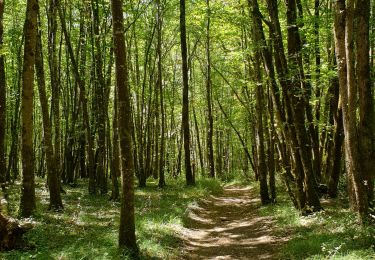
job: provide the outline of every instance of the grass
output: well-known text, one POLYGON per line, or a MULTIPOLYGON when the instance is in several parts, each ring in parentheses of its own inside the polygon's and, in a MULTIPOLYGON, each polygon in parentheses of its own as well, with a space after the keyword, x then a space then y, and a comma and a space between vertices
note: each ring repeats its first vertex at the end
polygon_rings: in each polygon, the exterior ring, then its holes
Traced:
POLYGON ((306 217, 300 216, 299 212, 293 207, 287 195, 280 194, 276 205, 271 205, 261 208, 261 215, 273 215, 276 220, 276 224, 278 228, 277 235, 284 237, 287 236, 290 238, 280 253, 280 259, 371 259, 375 259, 375 226, 362 227, 359 222, 356 216, 347 208, 343 202, 338 199, 334 200, 323 200, 324 211, 306 217))
MULTIPOLYGON (((48 194, 43 184, 44 180, 37 180, 38 209, 33 218, 35 226, 26 236, 28 241, 35 245, 35 249, 27 251, 14 250, 9 252, 0 253, 0 259, 126 259, 126 253, 120 251, 117 247, 119 215, 120 202, 110 202, 107 196, 92 196, 87 193, 87 183, 83 181, 78 182, 78 186, 74 188, 65 186, 66 193, 63 197, 65 209, 62 213, 48 211, 48 194)), ((170 180, 166 189, 158 189, 157 183, 150 181, 147 188, 136 189, 136 222, 137 238, 141 253, 141 259, 180 259, 182 242, 180 233, 183 229, 183 221, 184 213, 188 204, 212 193, 220 193, 222 189, 219 181, 202 179, 198 181, 196 187, 186 187, 182 181, 170 180)), ((16 206, 19 202, 19 184, 10 190, 10 212, 15 216, 18 210, 16 206)))
MULTIPOLYGON (((27 240, 35 245, 35 249, 27 251, 12 251, 0 254, 1 259, 126 259, 126 253, 119 251, 117 247, 119 214, 119 202, 112 202, 108 200, 108 196, 94 196, 88 195, 86 181, 78 181, 78 188, 64 187, 67 193, 63 195, 65 210, 61 213, 48 211, 48 194, 44 186, 44 181, 39 179, 37 183, 38 210, 34 217, 35 227, 27 233, 27 240)), ((275 234, 281 237, 290 237, 280 253, 280 259, 375 259, 375 227, 362 227, 354 214, 347 209, 347 202, 342 200, 323 200, 323 206, 326 210, 307 217, 300 216, 299 212, 295 210, 285 192, 279 191, 277 204, 260 208, 260 215, 275 216, 277 229, 275 234)), ((181 235, 184 229, 187 205, 210 194, 221 194, 223 185, 218 181, 210 179, 200 179, 195 187, 186 187, 183 180, 169 180, 166 189, 159 189, 156 182, 150 181, 147 188, 136 189, 136 226, 138 243, 141 253, 141 259, 181 259, 182 240, 181 235)), ((10 190, 10 211, 13 215, 17 215, 17 206, 19 202, 19 183, 10 190)), ((227 180, 226 185, 244 185, 244 180, 227 180)), ((257 189, 258 184, 254 183, 257 189)))

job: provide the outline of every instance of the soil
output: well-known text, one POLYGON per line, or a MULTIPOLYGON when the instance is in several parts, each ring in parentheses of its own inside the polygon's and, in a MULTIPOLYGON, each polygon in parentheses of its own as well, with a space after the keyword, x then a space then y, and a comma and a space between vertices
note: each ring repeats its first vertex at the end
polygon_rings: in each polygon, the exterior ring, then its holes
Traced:
POLYGON ((254 188, 244 187, 230 186, 224 188, 223 193, 219 196, 211 196, 198 202, 188 207, 187 212, 186 229, 183 235, 184 245, 184 250, 183 254, 185 259, 277 259, 282 246, 288 239, 275 236, 276 230, 273 217, 267 216, 260 216, 259 211, 260 203, 259 196, 254 188))

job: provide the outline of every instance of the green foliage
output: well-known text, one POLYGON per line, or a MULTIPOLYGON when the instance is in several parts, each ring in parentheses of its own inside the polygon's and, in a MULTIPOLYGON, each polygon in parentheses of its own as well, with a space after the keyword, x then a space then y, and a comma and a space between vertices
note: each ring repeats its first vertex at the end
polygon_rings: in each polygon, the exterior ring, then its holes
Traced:
POLYGON ((285 194, 281 194, 278 198, 278 204, 267 206, 261 209, 261 214, 275 216, 278 227, 277 235, 284 237, 290 237, 281 253, 281 259, 374 259, 375 255, 375 231, 374 227, 362 227, 355 215, 345 208, 339 200, 323 200, 323 206, 326 210, 307 217, 300 216, 299 212, 293 207, 285 194))
MULTIPOLYGON (((34 217, 35 227, 26 234, 28 242, 35 245, 35 249, 28 251, 12 251, 0 254, 0 259, 121 259, 126 258, 127 253, 119 251, 117 247, 119 212, 120 202, 110 202, 106 196, 92 196, 87 194, 87 183, 79 180, 77 188, 64 187, 67 193, 63 198, 65 207, 63 213, 47 211, 48 203, 48 195, 42 182, 38 182, 37 194, 41 199, 38 203, 38 210, 34 217)), ((137 237, 140 248, 142 259, 178 259, 182 242, 180 234, 183 230, 183 223, 182 219, 187 205, 200 198, 209 194, 220 193, 223 189, 217 180, 209 179, 202 179, 197 181, 196 187, 185 187, 183 180, 169 180, 166 189, 158 189, 157 183, 149 182, 147 188, 136 190, 136 223, 137 237)), ((19 197, 19 183, 10 190, 10 205, 17 205, 19 197)), ((17 208, 13 207, 9 211, 13 214, 17 213, 17 208)))

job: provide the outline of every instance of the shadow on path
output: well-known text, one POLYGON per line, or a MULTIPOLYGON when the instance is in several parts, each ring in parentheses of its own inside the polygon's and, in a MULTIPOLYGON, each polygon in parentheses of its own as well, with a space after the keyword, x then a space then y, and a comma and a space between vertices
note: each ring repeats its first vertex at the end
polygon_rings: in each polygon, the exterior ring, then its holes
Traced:
POLYGON ((258 209, 260 205, 260 201, 255 190, 251 188, 230 186, 225 188, 223 194, 217 197, 211 196, 192 205, 187 209, 186 229, 183 235, 185 246, 183 253, 186 259, 276 259, 281 246, 287 239, 274 236, 273 219, 268 216, 265 217, 259 216, 258 209))

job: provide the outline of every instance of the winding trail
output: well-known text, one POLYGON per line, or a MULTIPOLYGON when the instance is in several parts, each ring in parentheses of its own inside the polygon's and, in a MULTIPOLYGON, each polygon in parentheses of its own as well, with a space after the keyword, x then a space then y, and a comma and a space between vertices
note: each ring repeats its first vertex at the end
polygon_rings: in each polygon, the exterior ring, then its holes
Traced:
POLYGON ((186 259, 278 259, 277 255, 282 245, 288 238, 279 238, 275 236, 274 220, 268 216, 264 217, 259 215, 258 209, 260 205, 259 197, 253 188, 245 187, 230 186, 224 188, 224 192, 219 196, 210 196, 188 207, 187 212, 186 230, 183 235, 184 243, 184 255, 186 259))

